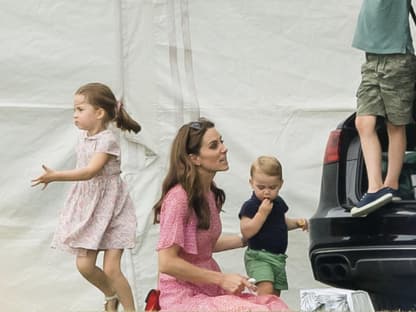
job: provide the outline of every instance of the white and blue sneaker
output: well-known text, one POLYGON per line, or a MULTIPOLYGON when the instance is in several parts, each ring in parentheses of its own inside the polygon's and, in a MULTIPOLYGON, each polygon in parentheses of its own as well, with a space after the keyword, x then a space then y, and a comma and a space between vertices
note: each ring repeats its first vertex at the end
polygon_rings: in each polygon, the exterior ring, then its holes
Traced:
POLYGON ((393 200, 393 196, 394 190, 389 187, 384 187, 376 192, 370 193, 365 193, 360 200, 356 205, 356 207, 353 207, 350 212, 353 217, 364 216, 389 203, 393 200))
POLYGON ((398 189, 396 189, 390 188, 392 192, 393 195, 392 200, 393 202, 400 201, 403 199, 400 197, 400 193, 398 189))

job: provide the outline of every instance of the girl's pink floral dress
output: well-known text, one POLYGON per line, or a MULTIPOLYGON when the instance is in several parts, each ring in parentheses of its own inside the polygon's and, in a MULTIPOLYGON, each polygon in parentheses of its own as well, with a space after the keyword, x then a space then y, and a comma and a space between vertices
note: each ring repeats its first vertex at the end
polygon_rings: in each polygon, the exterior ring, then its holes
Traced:
MULTIPOLYGON (((182 248, 181 255, 185 260, 197 266, 216 271, 221 271, 212 256, 213 248, 221 233, 222 227, 213 192, 208 195, 208 200, 211 212, 211 222, 209 230, 197 230, 197 217, 189 212, 186 193, 181 185, 177 185, 168 192, 163 201, 160 218, 160 236, 157 250, 167 248, 175 244, 182 248)), ((196 312, 209 311, 288 311, 287 305, 278 297, 273 295, 263 296, 257 296, 249 294, 237 295, 226 294, 224 290, 218 286, 203 284, 198 285, 176 279, 166 274, 160 274, 159 281, 161 311, 192 311, 196 312)))
POLYGON ((89 180, 75 182, 70 191, 63 209, 60 213, 58 225, 53 239, 52 246, 80 255, 86 254, 86 249, 97 250, 133 248, 135 244, 136 224, 136 218, 133 204, 128 193, 127 187, 120 177, 120 148, 111 130, 105 130, 93 136, 88 136, 84 130, 81 134, 77 147, 77 168, 86 166, 94 153, 100 152, 113 155, 105 165, 101 172, 89 180))

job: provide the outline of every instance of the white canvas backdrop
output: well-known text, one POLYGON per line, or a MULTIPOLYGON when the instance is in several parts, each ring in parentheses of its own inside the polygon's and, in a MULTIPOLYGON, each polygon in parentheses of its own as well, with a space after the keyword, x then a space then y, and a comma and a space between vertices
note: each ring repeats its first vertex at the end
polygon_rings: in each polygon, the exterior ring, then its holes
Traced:
MULTIPOLYGON (((80 276, 75 267, 73 256, 48 248, 70 183, 53 183, 44 191, 30 187, 30 180, 41 173, 41 163, 56 169, 67 169, 73 167, 76 130, 72 123, 72 95, 79 86, 89 81, 100 81, 109 85, 119 97, 123 96, 127 109, 143 125, 143 131, 136 135, 121 135, 123 158, 123 175, 130 188, 138 216, 137 247, 123 256, 123 267, 133 288, 137 306, 141 308, 147 291, 156 285, 156 246, 158 227, 151 224, 153 205, 159 194, 172 138, 181 124, 201 116, 213 119, 229 150, 230 171, 216 175, 216 182, 226 191, 227 199, 222 216, 224 233, 239 232, 238 211, 243 201, 249 197, 248 168, 253 159, 262 154, 276 155, 283 162, 285 183, 281 192, 290 207, 288 214, 293 217, 310 217, 317 207, 324 149, 329 131, 353 111, 363 55, 350 46, 360 4, 360 0, 291 0, 210 0, 72 0, 0 0, 0 80, 0 129, 3 134, 0 143, 0 244, 0 306, 3 311, 97 311, 101 309, 102 296, 80 276)), ((299 289, 324 286, 314 281, 308 258, 308 234, 293 230, 289 235, 288 262, 287 267, 290 290, 282 293, 283 299, 294 309, 299 309, 299 289)), ((215 255, 223 271, 244 273, 242 249, 215 255)))

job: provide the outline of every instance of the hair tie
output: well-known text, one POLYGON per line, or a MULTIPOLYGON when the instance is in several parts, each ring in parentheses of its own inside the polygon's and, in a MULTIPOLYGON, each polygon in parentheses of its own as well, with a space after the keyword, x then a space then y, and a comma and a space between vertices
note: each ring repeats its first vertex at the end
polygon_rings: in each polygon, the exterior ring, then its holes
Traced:
POLYGON ((116 104, 116 112, 119 113, 121 108, 122 108, 123 104, 121 101, 117 101, 116 104))

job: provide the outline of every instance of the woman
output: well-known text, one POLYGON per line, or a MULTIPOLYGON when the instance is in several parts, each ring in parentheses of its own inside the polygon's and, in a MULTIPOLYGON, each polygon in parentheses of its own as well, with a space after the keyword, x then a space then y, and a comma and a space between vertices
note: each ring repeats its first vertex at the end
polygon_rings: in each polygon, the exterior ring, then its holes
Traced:
POLYGON ((161 197, 155 206, 155 222, 160 222, 160 236, 157 248, 159 260, 159 273, 160 305, 162 310, 181 311, 288 311, 288 306, 275 295, 259 296, 241 293, 246 288, 254 290, 254 286, 249 282, 247 277, 236 274, 223 273, 213 258, 211 253, 245 246, 240 236, 221 236, 221 223, 219 215, 225 199, 225 193, 216 186, 213 180, 216 172, 228 170, 227 149, 219 133, 215 128, 213 123, 205 119, 183 125, 179 130, 172 144, 169 169, 163 184, 161 197))

